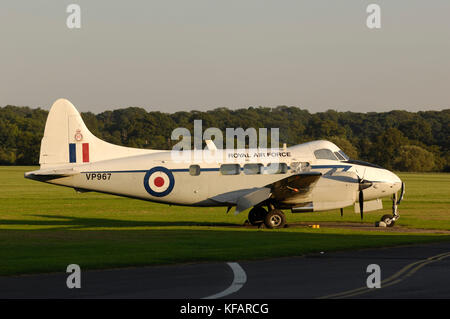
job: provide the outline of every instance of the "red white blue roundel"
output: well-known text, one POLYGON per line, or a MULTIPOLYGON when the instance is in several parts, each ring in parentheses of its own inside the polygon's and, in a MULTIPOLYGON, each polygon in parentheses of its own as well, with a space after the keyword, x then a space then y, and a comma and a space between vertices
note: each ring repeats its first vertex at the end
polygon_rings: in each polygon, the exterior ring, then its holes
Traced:
POLYGON ((168 195, 173 189, 175 182, 174 176, 171 171, 164 167, 159 166, 151 169, 147 172, 144 178, 144 186, 147 192, 151 195, 157 197, 162 197, 168 195))

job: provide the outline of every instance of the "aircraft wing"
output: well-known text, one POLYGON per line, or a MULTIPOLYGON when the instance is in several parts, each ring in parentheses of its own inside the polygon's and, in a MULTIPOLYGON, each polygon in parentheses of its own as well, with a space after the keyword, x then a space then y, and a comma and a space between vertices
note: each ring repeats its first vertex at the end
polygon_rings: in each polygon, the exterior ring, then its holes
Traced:
POLYGON ((309 193, 314 185, 322 175, 320 172, 305 172, 303 173, 295 174, 287 177, 265 186, 245 195, 237 200, 235 214, 237 214, 266 200, 266 199, 271 198, 277 201, 282 201, 296 197, 300 198, 309 193))
POLYGON ((235 204, 236 206, 235 215, 266 200, 272 198, 277 201, 282 201, 290 198, 303 196, 309 193, 312 188, 322 174, 319 172, 306 172, 289 176, 267 185, 263 187, 247 189, 221 194, 212 198, 213 200, 231 205, 235 204))

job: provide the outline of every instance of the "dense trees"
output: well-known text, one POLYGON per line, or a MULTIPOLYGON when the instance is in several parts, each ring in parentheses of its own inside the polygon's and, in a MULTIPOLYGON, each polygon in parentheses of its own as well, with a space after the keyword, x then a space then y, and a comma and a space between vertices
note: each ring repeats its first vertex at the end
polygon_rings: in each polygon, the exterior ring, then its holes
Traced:
MULTIPOLYGON (((389 169, 408 171, 450 171, 450 163, 449 133, 450 127, 450 110, 417 112, 395 111, 380 113, 362 113, 329 111, 312 114, 296 107, 279 106, 275 108, 259 107, 250 107, 246 109, 232 110, 220 108, 204 112, 195 111, 174 113, 148 112, 141 108, 133 107, 111 111, 106 111, 96 115, 90 112, 81 114, 88 127, 97 137, 116 144, 144 148, 170 149, 175 142, 170 140, 172 130, 177 127, 187 127, 193 134, 193 124, 196 119, 203 119, 203 130, 209 127, 217 127, 225 133, 225 128, 280 128, 280 143, 291 145, 317 139, 327 139, 338 145, 351 157, 376 163, 389 169)), ((47 111, 25 107, 6 106, 0 109, 0 165, 19 165, 38 164, 40 143, 44 129, 47 111)))

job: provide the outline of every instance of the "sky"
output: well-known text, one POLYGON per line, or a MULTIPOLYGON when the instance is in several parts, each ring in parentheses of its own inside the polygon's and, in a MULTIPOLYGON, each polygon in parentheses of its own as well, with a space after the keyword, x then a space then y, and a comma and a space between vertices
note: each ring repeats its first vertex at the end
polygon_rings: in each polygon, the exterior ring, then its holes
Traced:
POLYGON ((169 112, 213 109, 218 107, 241 108, 252 106, 296 106, 315 112, 329 110, 364 112, 379 112, 397 109, 413 111, 446 109, 450 107, 450 0, 370 0, 326 0, 160 0, 156 1, 56 0, 25 1, 21 0, 1 0, 0 5, 0 106, 13 105, 47 108, 58 98, 67 98, 81 111, 99 112, 131 106, 142 107, 149 111, 169 112), (381 7, 381 29, 368 29, 366 7, 373 2, 381 7), (74 3, 81 7, 81 29, 67 28, 67 6, 74 3))

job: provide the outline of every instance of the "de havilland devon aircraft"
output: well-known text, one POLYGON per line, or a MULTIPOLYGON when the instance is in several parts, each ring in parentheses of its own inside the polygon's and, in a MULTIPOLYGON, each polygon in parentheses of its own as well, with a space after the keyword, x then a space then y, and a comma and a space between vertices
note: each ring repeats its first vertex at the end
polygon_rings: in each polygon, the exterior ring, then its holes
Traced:
POLYGON ((48 115, 40 151, 40 170, 25 173, 25 178, 73 188, 78 192, 95 191, 168 204, 192 206, 219 206, 228 207, 227 213, 234 205, 236 214, 252 207, 247 220, 253 225, 264 225, 269 228, 285 227, 286 219, 282 209, 290 209, 293 213, 312 212, 339 209, 353 205, 356 212, 363 218, 363 212, 382 209, 381 197, 392 196, 392 215, 384 215, 377 226, 392 226, 399 217, 397 206, 404 195, 404 184, 395 174, 376 165, 351 159, 333 143, 323 140, 310 142, 276 150, 268 149, 245 149, 227 150, 217 149, 212 141, 206 141, 208 148, 199 152, 215 153, 216 161, 197 160, 195 156, 189 161, 174 160, 173 151, 129 148, 108 143, 94 136, 85 125, 78 111, 68 100, 60 99, 53 104, 48 115))

